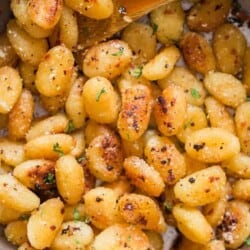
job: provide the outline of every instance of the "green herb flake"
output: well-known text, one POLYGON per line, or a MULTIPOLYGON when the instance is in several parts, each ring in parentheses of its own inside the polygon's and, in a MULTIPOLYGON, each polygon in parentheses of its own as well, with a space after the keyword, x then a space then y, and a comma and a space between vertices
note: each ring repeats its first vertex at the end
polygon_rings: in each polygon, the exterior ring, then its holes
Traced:
POLYGON ((58 154, 60 157, 64 155, 64 153, 61 147, 57 141, 53 146, 53 151, 57 153, 58 153, 58 154))
POLYGON ((124 50, 124 48, 123 47, 119 47, 118 52, 112 54, 112 56, 121 56, 123 54, 124 50))
POLYGON ((77 239, 75 239, 75 242, 78 246, 80 243, 81 242, 77 239))
POLYGON ((201 97, 200 93, 196 90, 197 89, 191 88, 190 92, 192 97, 196 99, 199 99, 201 97))
POLYGON ((99 101, 102 94, 106 93, 106 91, 103 87, 96 95, 96 102, 100 102, 99 101))
POLYGON ((131 240, 131 236, 129 235, 127 240, 130 241, 131 240))
POLYGON ((18 218, 21 220, 28 220, 30 216, 30 214, 23 214, 18 218))
POLYGON ((80 213, 78 209, 76 207, 73 212, 74 221, 75 220, 77 221, 80 220, 80 213))
POLYGON ((47 174, 43 179, 44 183, 47 184, 55 184, 56 180, 55 179, 55 174, 50 172, 50 173, 47 174))
POLYGON ((187 129, 189 126, 190 128, 190 126, 192 122, 191 118, 190 120, 185 123, 184 122, 183 129, 187 129))
POLYGON ((74 124, 72 120, 69 120, 68 124, 65 130, 65 133, 69 133, 68 134, 72 133, 75 129, 75 128, 74 124))
POLYGON ((82 217, 81 220, 82 221, 87 224, 89 224, 91 222, 90 218, 86 215, 82 217))
POLYGON ((248 246, 250 246, 250 236, 245 240, 245 244, 248 246))
POLYGON ((81 156, 77 158, 76 159, 79 164, 80 163, 86 159, 85 156, 81 156))
POLYGON ((142 75, 142 71, 143 67, 141 66, 137 66, 139 67, 134 68, 130 70, 129 69, 129 74, 133 77, 138 78, 142 75))
POLYGON ((168 211, 172 211, 173 205, 172 204, 168 202, 164 202, 164 204, 163 205, 165 210, 168 211))
POLYGON ((250 101, 250 96, 246 98, 246 101, 250 101))
POLYGON ((151 23, 151 26, 153 30, 153 33, 151 34, 155 34, 156 33, 158 29, 158 25, 154 23, 151 23))

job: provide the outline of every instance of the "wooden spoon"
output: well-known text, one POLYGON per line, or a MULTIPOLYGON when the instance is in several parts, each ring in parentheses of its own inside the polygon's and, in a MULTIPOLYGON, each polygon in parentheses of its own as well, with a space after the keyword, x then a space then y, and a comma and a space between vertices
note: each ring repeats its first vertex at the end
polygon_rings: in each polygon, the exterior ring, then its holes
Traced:
POLYGON ((78 14, 79 36, 79 49, 81 50, 94 44, 104 40, 110 37, 122 29, 131 22, 147 14, 154 9, 169 2, 174 0, 113 0, 114 4, 114 13, 110 18, 102 20, 95 20, 78 14))

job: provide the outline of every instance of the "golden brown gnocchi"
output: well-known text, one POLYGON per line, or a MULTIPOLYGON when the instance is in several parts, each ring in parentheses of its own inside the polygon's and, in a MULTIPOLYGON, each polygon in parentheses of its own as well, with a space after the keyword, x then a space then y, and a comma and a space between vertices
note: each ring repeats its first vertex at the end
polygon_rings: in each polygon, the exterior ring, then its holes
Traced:
POLYGON ((240 152, 240 146, 239 139, 234 135, 221 128, 203 128, 192 133, 187 139, 185 144, 185 148, 188 155, 201 161, 209 163, 214 163, 226 160, 240 152))
POLYGON ((152 230, 160 232, 164 232, 167 226, 164 220, 162 212, 153 199, 143 195, 130 193, 132 194, 125 194, 119 199, 118 204, 119 215, 128 223, 137 226, 142 229, 152 230))
POLYGON ((40 205, 38 210, 34 211, 28 221, 27 228, 27 233, 28 239, 30 243, 34 248, 41 249, 45 248, 51 245, 56 236, 58 231, 59 231, 63 221, 64 207, 63 202, 58 198, 52 198, 54 199, 49 199, 40 205))
POLYGON ((247 154, 249 155, 250 153, 250 134, 249 125, 250 121, 249 116, 250 118, 250 112, 249 108, 250 106, 250 102, 243 102, 236 110, 235 119, 236 127, 236 131, 240 141, 242 151, 247 154))
POLYGON ((205 38, 199 34, 194 32, 189 32, 185 33, 180 42, 181 50, 183 54, 185 61, 190 68, 202 74, 206 74, 207 73, 211 70, 215 70, 216 66, 215 55, 214 57, 213 51, 211 46, 205 38))
POLYGON ((149 123, 152 107, 152 98, 150 89, 146 85, 138 84, 126 89, 122 94, 122 104, 117 123, 117 127, 119 131, 119 133, 123 140, 134 141, 140 138, 147 128, 149 123))
POLYGON ((117 93, 114 89, 110 81, 105 78, 100 76, 96 76, 91 78, 87 80, 83 87, 82 92, 82 96, 86 112, 90 118, 97 122, 102 123, 110 123, 114 122, 117 118, 119 110, 120 104, 119 97, 117 93))
POLYGON ((152 167, 147 164, 144 160, 134 156, 133 156, 126 158, 124 161, 124 167, 126 174, 126 176, 130 179, 131 183, 140 189, 148 195, 151 196, 159 196, 163 191, 165 186, 163 180, 158 172, 152 167))
POLYGON ((187 18, 187 24, 190 29, 199 32, 207 32, 212 31, 225 22, 228 14, 230 10, 232 1, 230 0, 212 0, 208 1, 200 1, 194 4, 190 11, 189 12, 187 18))
POLYGON ((101 43, 90 48, 84 58, 83 63, 83 70, 84 74, 90 77, 102 76, 108 79, 112 79, 120 75, 125 68, 127 67, 131 60, 132 52, 127 43, 120 40, 112 40, 107 42, 101 43))
POLYGON ((224 190, 226 186, 226 177, 224 171, 218 166, 213 166, 196 172, 181 179, 175 184, 174 188, 174 192, 177 199, 178 199, 186 205, 195 207, 200 206, 217 201, 220 197, 224 190))
POLYGON ((63 94, 68 88, 69 83, 72 76, 74 60, 72 52, 64 46, 58 45, 49 50, 44 56, 38 67, 36 75, 35 84, 38 91, 43 95, 48 97, 52 97, 63 94), (58 60, 60 62, 58 65, 58 60))
POLYGON ((19 98, 13 107, 9 114, 8 125, 9 137, 15 140, 24 139, 31 125, 31 122, 33 118, 34 106, 34 100, 32 95, 30 91, 25 89, 23 89, 19 97, 19 98))
POLYGON ((213 47, 218 69, 223 72, 235 75, 241 70, 242 65, 246 47, 246 40, 244 36, 238 28, 232 24, 222 24, 215 32, 213 38, 213 47))
POLYGON ((22 80, 20 76, 17 71, 13 68, 8 66, 5 66, 0 68, 0 80, 1 84, 0 101, 0 113, 5 114, 9 113, 18 99, 21 94, 22 88, 22 80))
POLYGON ((157 100, 155 104, 153 109, 156 122, 158 128, 160 132, 166 136, 176 135, 180 130, 184 124, 187 108, 186 96, 185 95, 182 88, 176 85, 168 85, 163 91, 161 95, 157 97, 157 100))
POLYGON ((48 49, 48 44, 46 40, 47 39, 38 39, 34 38, 27 33, 26 31, 19 27, 16 21, 15 20, 11 20, 8 24, 7 31, 7 35, 10 42, 16 53, 22 60, 23 61, 31 64, 35 66, 39 66, 38 65, 42 59, 42 58, 47 51, 48 49))
POLYGON ((181 1, 177 0, 175 1, 171 1, 155 10, 153 10, 150 14, 150 19, 152 23, 152 25, 155 29, 155 31, 158 41, 159 41, 164 44, 169 44, 176 43, 180 38, 183 31, 184 19, 185 17, 184 12, 181 6, 181 1))

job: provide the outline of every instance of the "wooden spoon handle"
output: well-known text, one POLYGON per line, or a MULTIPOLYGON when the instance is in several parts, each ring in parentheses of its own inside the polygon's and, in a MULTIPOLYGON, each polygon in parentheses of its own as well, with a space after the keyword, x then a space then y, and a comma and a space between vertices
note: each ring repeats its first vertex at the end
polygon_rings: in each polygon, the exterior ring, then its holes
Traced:
POLYGON ((80 49, 83 49, 108 38, 129 24, 130 21, 133 21, 148 13, 154 9, 173 0, 114 0, 114 13, 110 18, 102 20, 95 20, 78 14, 79 36, 79 44, 80 49))

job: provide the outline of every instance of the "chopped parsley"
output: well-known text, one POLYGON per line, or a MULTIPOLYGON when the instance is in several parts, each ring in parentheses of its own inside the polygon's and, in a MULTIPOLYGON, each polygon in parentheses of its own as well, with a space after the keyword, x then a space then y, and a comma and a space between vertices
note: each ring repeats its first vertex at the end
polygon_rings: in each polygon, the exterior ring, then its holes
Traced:
POLYGON ((80 163, 87 158, 84 157, 86 156, 81 156, 76 159, 78 163, 80 163))
POLYGON ((91 222, 90 218, 86 215, 82 217, 81 220, 82 221, 87 224, 89 224, 91 222))
POLYGON ((78 239, 75 239, 75 243, 78 245, 81 243, 78 239))
POLYGON ((196 89, 192 88, 191 87, 190 92, 192 97, 196 99, 198 99, 202 96, 200 94, 196 89))
POLYGON ((168 202, 164 202, 164 204, 163 205, 165 210, 168 211, 172 211, 173 205, 172 204, 168 202))
POLYGON ((76 207, 73 212, 73 216, 75 221, 82 221, 87 224, 90 223, 90 218, 86 215, 81 216, 81 215, 78 209, 76 207))
POLYGON ((250 236, 246 239, 245 244, 248 246, 250 246, 250 236))
POLYGON ((64 153, 61 147, 57 141, 53 146, 53 151, 57 153, 58 153, 58 154, 60 157, 64 155, 64 153))
POLYGON ((142 75, 142 71, 143 67, 141 66, 137 66, 137 67, 130 70, 129 69, 129 74, 134 77, 137 78, 138 78, 142 75))
POLYGON ((153 30, 153 33, 151 34, 155 34, 156 33, 158 29, 158 25, 154 23, 151 23, 151 26, 153 30))
POLYGON ((96 99, 95 97, 97 103, 98 101, 99 103, 100 98, 102 94, 106 93, 106 91, 103 87, 96 95, 96 99))
POLYGON ((43 178, 44 183, 47 184, 55 184, 56 180, 55 179, 55 174, 50 172, 43 178))
POLYGON ((112 56, 121 56, 123 54, 124 50, 124 48, 123 47, 119 47, 118 52, 112 54, 112 56))
POLYGON ((69 133, 68 134, 72 133, 75 129, 75 128, 74 124, 72 120, 69 120, 68 124, 65 130, 65 133, 69 133))
POLYGON ((78 209, 76 207, 73 212, 74 221, 75 220, 77 221, 80 220, 80 213, 78 209))
POLYGON ((21 220, 28 220, 30 216, 30 214, 23 214, 18 218, 21 220))

